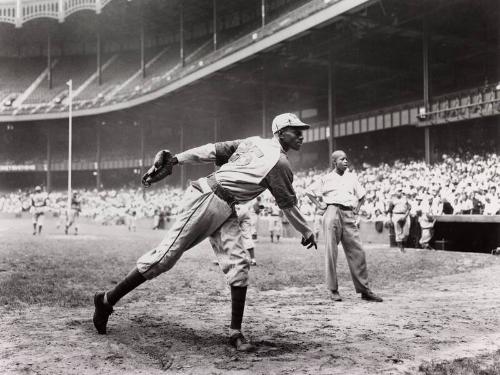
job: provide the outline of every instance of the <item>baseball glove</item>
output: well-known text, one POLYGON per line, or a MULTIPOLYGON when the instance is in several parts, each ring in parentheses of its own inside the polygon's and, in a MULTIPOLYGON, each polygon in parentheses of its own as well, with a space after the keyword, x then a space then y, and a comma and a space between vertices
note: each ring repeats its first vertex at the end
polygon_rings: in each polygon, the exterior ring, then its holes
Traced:
POLYGON ((169 150, 160 150, 155 156, 153 166, 143 175, 142 179, 142 183, 145 187, 149 187, 153 183, 157 182, 168 176, 172 174, 173 167, 176 163, 176 159, 169 150))

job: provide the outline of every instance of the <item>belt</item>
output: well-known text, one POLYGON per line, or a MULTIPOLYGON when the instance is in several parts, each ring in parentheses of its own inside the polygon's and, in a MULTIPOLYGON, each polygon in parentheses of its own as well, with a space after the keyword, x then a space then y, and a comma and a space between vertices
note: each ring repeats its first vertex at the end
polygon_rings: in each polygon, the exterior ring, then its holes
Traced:
POLYGON ((238 202, 232 193, 230 192, 219 184, 216 180, 214 175, 213 174, 207 177, 207 183, 210 188, 214 193, 217 196, 221 199, 225 201, 233 210, 235 208, 234 207, 238 202))
POLYGON ((353 211, 353 208, 348 206, 346 206, 339 204, 334 203, 332 204, 327 204, 327 206, 334 206, 342 210, 347 211, 353 211))

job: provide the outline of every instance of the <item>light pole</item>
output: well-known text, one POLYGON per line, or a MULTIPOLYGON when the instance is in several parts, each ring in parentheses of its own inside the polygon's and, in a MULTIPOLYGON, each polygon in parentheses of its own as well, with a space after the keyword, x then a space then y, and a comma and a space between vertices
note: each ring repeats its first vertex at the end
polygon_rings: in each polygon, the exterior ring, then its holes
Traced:
POLYGON ((73 96, 72 89, 72 80, 70 80, 66 83, 69 88, 68 98, 69 102, 69 111, 68 134, 68 187, 67 210, 67 221, 69 221, 71 205, 71 199, 72 179, 71 181, 72 173, 72 115, 72 94, 73 96))

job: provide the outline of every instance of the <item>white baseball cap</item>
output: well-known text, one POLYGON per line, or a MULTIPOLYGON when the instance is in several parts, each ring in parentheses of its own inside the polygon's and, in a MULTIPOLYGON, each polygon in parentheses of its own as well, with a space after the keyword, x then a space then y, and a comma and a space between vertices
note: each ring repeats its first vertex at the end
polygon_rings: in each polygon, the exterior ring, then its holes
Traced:
POLYGON ((291 113, 285 113, 278 115, 273 119, 272 126, 272 131, 274 135, 280 130, 287 127, 295 127, 301 129, 309 129, 310 125, 303 123, 295 114, 291 113))

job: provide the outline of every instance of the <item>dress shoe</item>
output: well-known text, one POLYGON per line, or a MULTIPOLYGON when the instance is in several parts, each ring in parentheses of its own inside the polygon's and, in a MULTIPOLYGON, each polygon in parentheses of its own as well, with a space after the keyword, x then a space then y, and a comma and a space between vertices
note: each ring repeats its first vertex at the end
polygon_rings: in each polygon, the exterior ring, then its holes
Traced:
POLYGON ((338 291, 334 290, 332 290, 331 293, 330 297, 333 301, 338 302, 342 301, 342 299, 338 291))
POLYGON ((365 291, 367 292, 362 293, 361 297, 363 300, 375 302, 383 302, 383 299, 374 293, 370 290, 365 291))

